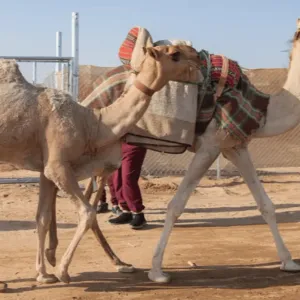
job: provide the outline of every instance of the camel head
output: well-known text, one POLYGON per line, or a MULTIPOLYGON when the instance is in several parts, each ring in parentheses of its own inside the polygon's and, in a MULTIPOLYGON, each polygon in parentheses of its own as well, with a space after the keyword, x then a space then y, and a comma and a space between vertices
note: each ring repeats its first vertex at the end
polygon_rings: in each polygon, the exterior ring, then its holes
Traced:
POLYGON ((297 29, 294 35, 292 43, 293 43, 293 45, 292 49, 290 53, 290 66, 288 67, 292 67, 291 66, 292 61, 296 54, 300 51, 299 46, 300 48, 300 18, 298 18, 297 21, 297 29))
POLYGON ((299 40, 300 38, 300 18, 298 18, 297 21, 297 30, 294 37, 294 41, 299 40))
POLYGON ((191 82, 203 82, 203 77, 200 71, 200 59, 196 50, 190 46, 184 45, 166 46, 144 47, 143 50, 145 55, 141 67, 141 74, 145 74, 148 78, 152 76, 153 84, 151 88, 157 91, 163 87, 168 81, 191 82))

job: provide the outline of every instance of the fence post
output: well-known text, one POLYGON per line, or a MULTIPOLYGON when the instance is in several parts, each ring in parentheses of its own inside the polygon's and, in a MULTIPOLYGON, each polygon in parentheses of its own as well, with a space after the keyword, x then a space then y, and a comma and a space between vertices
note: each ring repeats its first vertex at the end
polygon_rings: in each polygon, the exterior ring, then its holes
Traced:
POLYGON ((219 155, 216 161, 216 165, 217 179, 219 180, 221 177, 220 162, 220 155, 219 155))
POLYGON ((33 67, 32 80, 32 84, 35 85, 36 85, 37 81, 37 62, 35 62, 37 61, 33 62, 33 67))
POLYGON ((79 72, 79 15, 77 12, 73 12, 72 15, 72 55, 73 59, 72 64, 72 80, 71 84, 72 90, 72 94, 74 101, 78 101, 78 92, 79 72))
MULTIPOLYGON (((63 89, 62 82, 61 78, 63 78, 61 62, 57 62, 56 64, 55 71, 55 88, 58 89, 63 89)), ((57 33, 56 31, 56 56, 58 57, 62 57, 62 32, 58 31, 57 33)))

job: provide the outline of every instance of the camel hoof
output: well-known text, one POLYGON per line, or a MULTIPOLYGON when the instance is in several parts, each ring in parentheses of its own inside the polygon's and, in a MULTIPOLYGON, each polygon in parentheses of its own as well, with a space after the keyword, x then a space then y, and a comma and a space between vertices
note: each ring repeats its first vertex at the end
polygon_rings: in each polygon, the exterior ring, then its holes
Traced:
POLYGON ((3 282, 0 282, 0 293, 4 293, 7 289, 7 284, 3 282))
POLYGON ((45 255, 47 259, 47 260, 50 264, 51 266, 55 267, 56 265, 56 254, 55 256, 56 249, 46 249, 45 251, 45 255))
POLYGON ((132 273, 136 270, 135 269, 132 265, 120 265, 116 267, 118 272, 121 273, 132 273))
POLYGON ((66 272, 64 272, 60 271, 57 275, 56 273, 56 277, 60 280, 59 281, 67 284, 70 283, 71 279, 68 273, 66 272))
POLYGON ((152 281, 158 283, 168 283, 172 280, 171 279, 170 275, 161 271, 158 271, 150 270, 148 274, 148 278, 152 281))
POLYGON ((296 263, 292 260, 290 260, 284 263, 283 261, 280 267, 280 270, 287 272, 300 272, 300 265, 296 263))
POLYGON ((43 274, 45 275, 39 274, 41 275, 38 275, 36 279, 39 283, 46 284, 50 284, 58 282, 58 278, 55 275, 51 274, 43 274))

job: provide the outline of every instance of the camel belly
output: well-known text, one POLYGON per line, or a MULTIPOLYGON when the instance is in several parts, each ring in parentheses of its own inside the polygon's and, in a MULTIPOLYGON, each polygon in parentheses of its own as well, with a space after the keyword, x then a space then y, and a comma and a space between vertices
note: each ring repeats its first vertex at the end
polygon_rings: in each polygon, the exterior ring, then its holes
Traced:
POLYGON ((103 174, 103 172, 107 173, 111 173, 120 167, 122 158, 121 151, 121 146, 119 142, 98 149, 96 154, 88 154, 82 155, 76 163, 72 164, 73 169, 76 175, 77 180, 83 180, 97 175, 99 176, 103 174))
POLYGON ((43 170, 43 162, 41 153, 38 148, 32 149, 31 147, 27 148, 27 149, 21 146, 11 149, 0 145, 0 162, 10 164, 19 169, 26 169, 26 170, 42 172, 43 170))

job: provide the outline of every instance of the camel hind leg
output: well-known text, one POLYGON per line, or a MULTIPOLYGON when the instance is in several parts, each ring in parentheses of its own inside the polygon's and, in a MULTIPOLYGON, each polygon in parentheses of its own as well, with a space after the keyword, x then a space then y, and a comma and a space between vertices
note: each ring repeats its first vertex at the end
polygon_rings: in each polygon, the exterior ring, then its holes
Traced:
POLYGON ((49 245, 45 252, 46 257, 49 263, 54 267, 56 266, 56 251, 58 244, 57 232, 56 213, 56 201, 57 193, 58 189, 56 188, 52 195, 53 199, 52 203, 52 210, 51 208, 52 214, 49 231, 49 245))
POLYGON ((46 269, 44 257, 44 251, 46 235, 50 225, 52 216, 52 209, 55 201, 56 193, 57 189, 54 183, 45 177, 43 173, 40 173, 40 189, 39 200, 36 218, 37 229, 38 239, 38 245, 36 265, 37 277, 37 281, 41 283, 53 283, 57 281, 57 278, 53 275, 47 274, 46 269))
POLYGON ((277 250, 278 255, 281 261, 281 270, 291 272, 300 272, 300 265, 296 264, 292 259, 289 251, 285 245, 281 236, 279 232, 278 227, 276 221, 275 209, 273 204, 271 200, 266 193, 263 186, 260 181, 258 177, 247 148, 241 148, 239 149, 232 149, 224 151, 224 156, 232 162, 236 166, 243 177, 251 192, 257 204, 259 210, 262 216, 266 222, 268 224, 274 239, 277 250))

